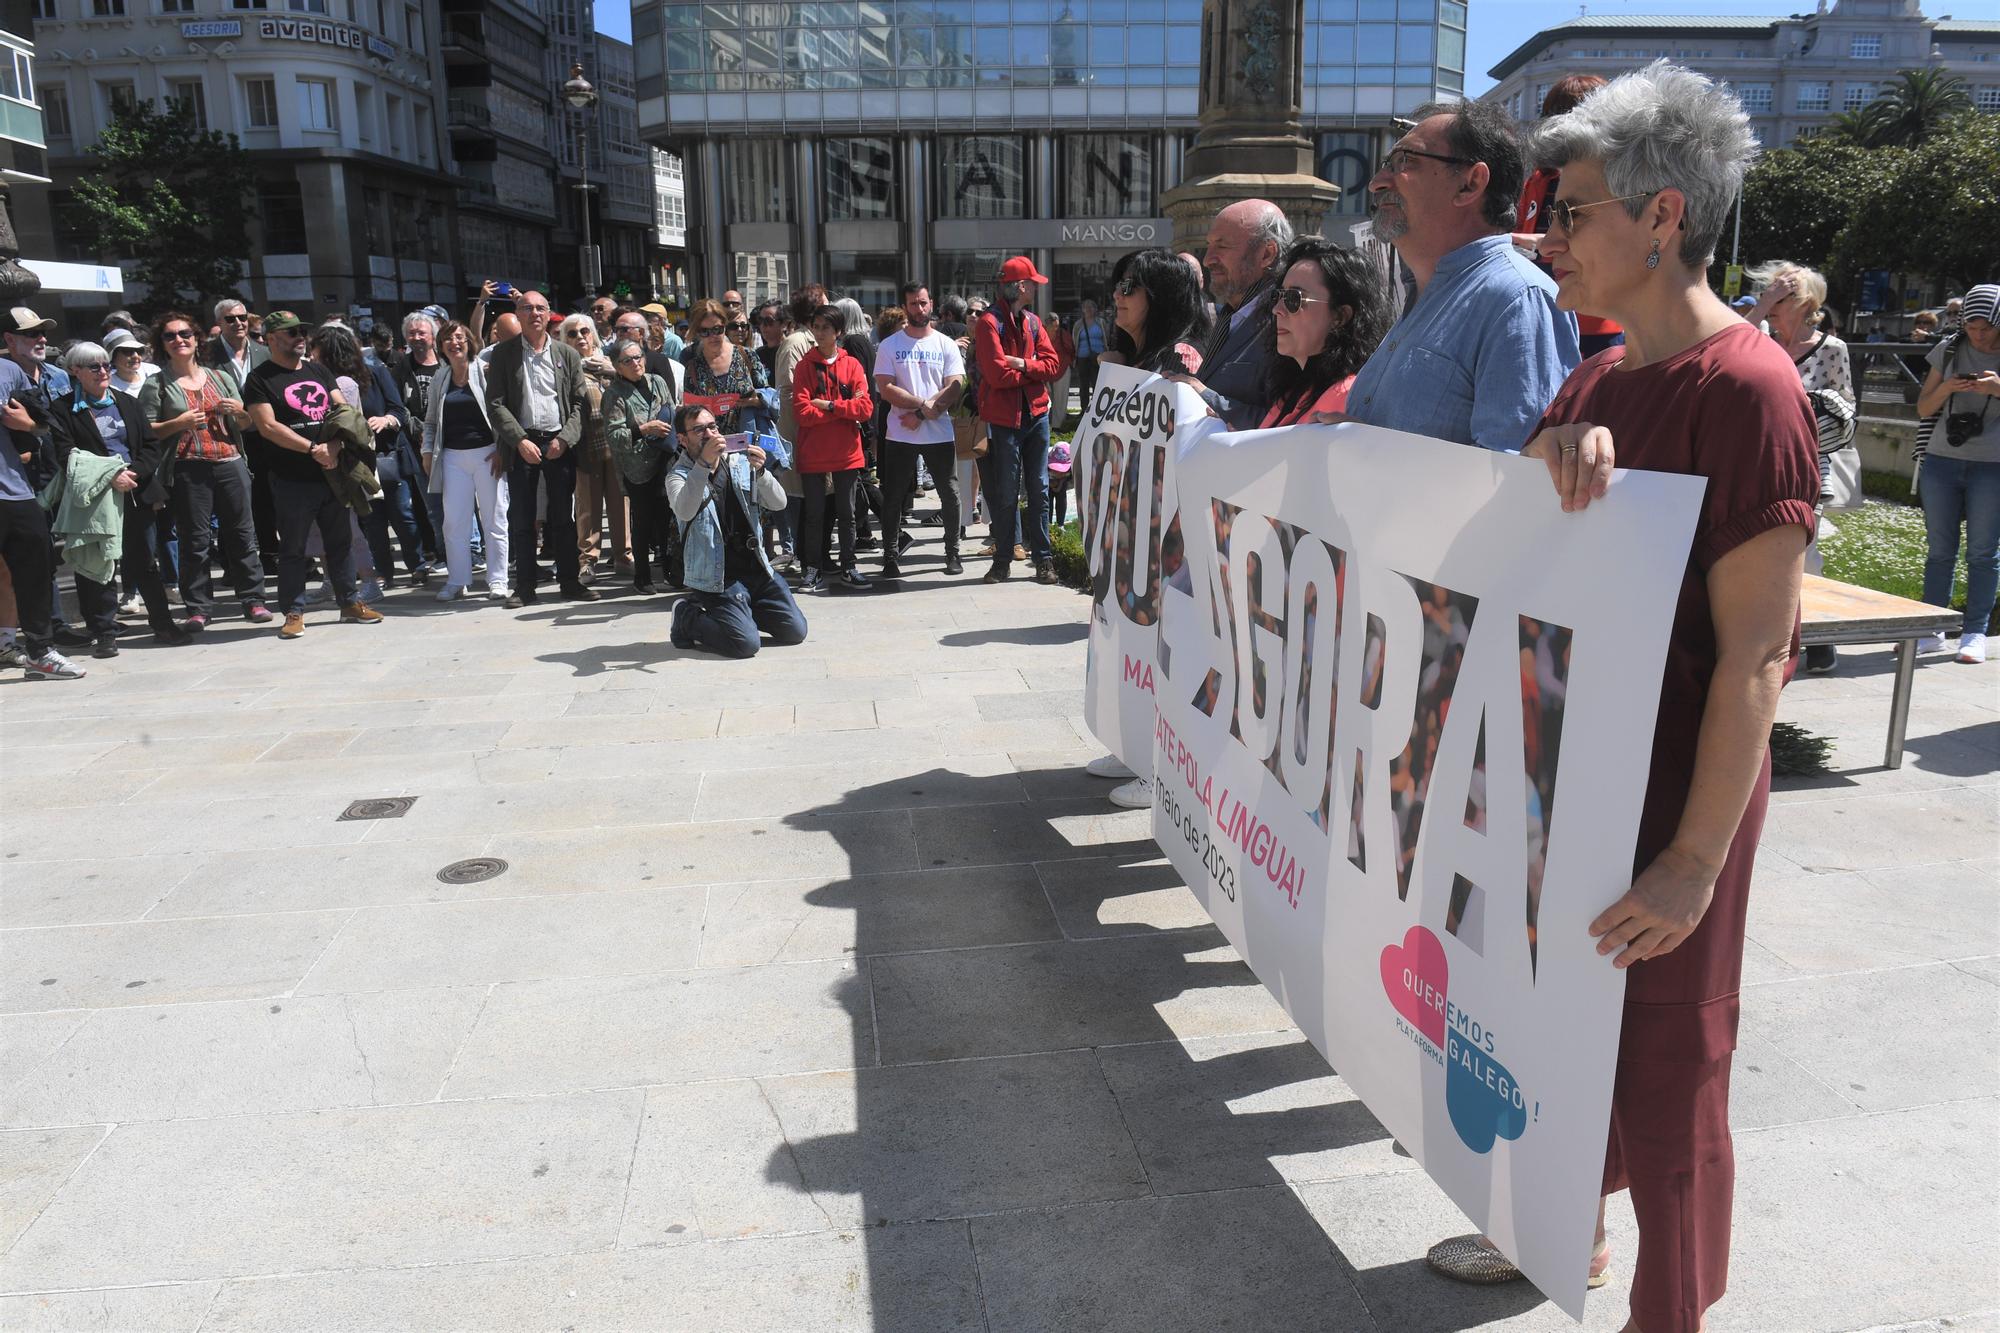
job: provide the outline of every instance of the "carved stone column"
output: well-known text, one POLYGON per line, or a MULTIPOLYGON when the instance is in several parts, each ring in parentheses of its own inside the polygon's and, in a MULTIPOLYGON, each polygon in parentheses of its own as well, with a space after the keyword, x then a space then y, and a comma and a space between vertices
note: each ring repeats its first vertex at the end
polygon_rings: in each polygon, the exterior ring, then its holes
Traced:
POLYGON ((39 276, 18 263, 19 247, 11 217, 10 185, 0 179, 0 308, 27 304, 40 292, 42 284, 39 276))
POLYGON ((1225 206, 1243 199, 1263 197, 1283 209, 1300 234, 1318 234, 1340 190, 1314 174, 1314 152, 1301 127, 1303 0, 1203 0, 1199 131, 1183 165, 1181 183, 1163 195, 1163 207, 1175 226, 1174 249, 1203 252, 1210 220, 1225 206))

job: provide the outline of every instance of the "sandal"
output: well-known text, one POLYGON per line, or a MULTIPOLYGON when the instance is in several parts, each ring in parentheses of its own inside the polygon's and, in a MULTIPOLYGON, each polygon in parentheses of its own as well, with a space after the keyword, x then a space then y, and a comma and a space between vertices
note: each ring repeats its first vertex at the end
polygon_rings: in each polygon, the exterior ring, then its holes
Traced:
MULTIPOLYGON (((1475 1233, 1444 1240, 1431 1247, 1426 1256, 1426 1263, 1433 1270, 1450 1279, 1473 1285, 1497 1285, 1523 1278, 1524 1274, 1507 1257, 1475 1233)), ((1587 1280, 1587 1289, 1596 1290, 1609 1282, 1610 1268, 1607 1261, 1602 1268, 1590 1274, 1587 1280)), ((1593 1267, 1601 1259, 1608 1259, 1609 1244, 1592 1256, 1593 1267)))

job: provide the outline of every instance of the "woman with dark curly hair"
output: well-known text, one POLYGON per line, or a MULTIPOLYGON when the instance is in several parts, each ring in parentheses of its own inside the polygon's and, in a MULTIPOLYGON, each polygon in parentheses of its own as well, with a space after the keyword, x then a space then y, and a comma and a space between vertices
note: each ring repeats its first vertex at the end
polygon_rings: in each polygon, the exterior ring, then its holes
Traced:
POLYGON ((1113 273, 1114 327, 1105 361, 1168 376, 1199 374, 1201 366, 1200 348, 1209 331, 1200 286, 1191 268, 1170 251, 1156 248, 1132 252, 1118 261, 1113 273))
POLYGON ((1265 393, 1270 406, 1260 425, 1264 428, 1295 424, 1317 413, 1343 412, 1355 374, 1385 336, 1392 321, 1391 305, 1379 271, 1368 258, 1317 237, 1297 241, 1280 262, 1280 282, 1274 294, 1274 322, 1266 350, 1265 393))

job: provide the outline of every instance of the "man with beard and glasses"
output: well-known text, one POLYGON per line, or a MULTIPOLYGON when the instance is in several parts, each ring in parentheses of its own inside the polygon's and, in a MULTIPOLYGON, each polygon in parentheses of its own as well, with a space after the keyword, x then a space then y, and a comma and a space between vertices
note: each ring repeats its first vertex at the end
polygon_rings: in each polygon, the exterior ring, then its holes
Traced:
POLYGON ((1514 249, 1511 238, 1526 171, 1515 125, 1504 109, 1481 101, 1430 104, 1417 110, 1414 127, 1394 146, 1371 181, 1375 235, 1393 246, 1416 280, 1417 297, 1359 373, 1349 392, 1345 419, 1504 452, 1519 452, 1580 356, 1576 319, 1556 306, 1556 285, 1514 249))

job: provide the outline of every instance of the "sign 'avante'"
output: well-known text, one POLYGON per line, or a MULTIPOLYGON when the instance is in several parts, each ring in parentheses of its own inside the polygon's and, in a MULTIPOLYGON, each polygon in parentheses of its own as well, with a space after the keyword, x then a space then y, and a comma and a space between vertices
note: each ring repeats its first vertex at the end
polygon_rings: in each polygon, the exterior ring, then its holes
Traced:
POLYGON ((1245 960, 1389 1131, 1553 1300, 1580 1317, 1604 1155, 1623 979, 1593 948, 1587 923, 1628 886, 1666 639, 1701 486, 1688 478, 1621 473, 1605 500, 1565 516, 1539 463, 1350 424, 1230 435, 1160 385, 1112 381, 1093 404, 1083 503, 1095 595, 1087 701, 1097 735, 1154 780, 1153 834, 1245 960), (1151 755, 1131 754, 1130 712, 1150 700, 1151 755))

